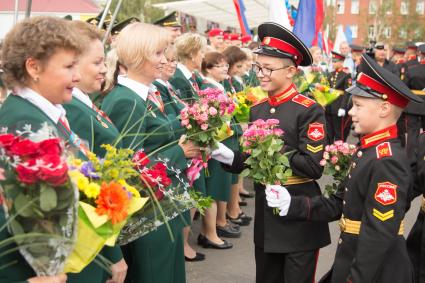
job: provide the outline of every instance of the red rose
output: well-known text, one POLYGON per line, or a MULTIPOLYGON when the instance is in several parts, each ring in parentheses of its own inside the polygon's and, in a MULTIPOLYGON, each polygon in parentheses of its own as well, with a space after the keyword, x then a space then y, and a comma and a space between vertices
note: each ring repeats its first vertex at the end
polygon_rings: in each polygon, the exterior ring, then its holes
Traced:
POLYGON ((153 167, 154 170, 165 171, 167 170, 166 166, 161 162, 157 162, 153 167))
POLYGON ((2 147, 6 149, 7 150, 12 146, 14 142, 18 140, 19 139, 12 134, 3 134, 1 135, 0 136, 0 147, 2 147))
POLYGON ((17 155, 21 157, 36 157, 39 145, 39 144, 32 141, 28 139, 24 139, 16 142, 10 147, 10 151, 12 155, 17 155))
POLYGON ((47 139, 39 143, 39 154, 41 155, 50 154, 57 155, 61 155, 62 152, 61 141, 59 138, 49 138, 51 139, 47 139))
POLYGON ((68 168, 66 162, 63 161, 59 155, 49 154, 44 156, 38 160, 42 164, 39 169, 38 176, 40 179, 48 183, 53 186, 59 186, 65 184, 68 179, 68 168))
POLYGON ((140 170, 142 170, 150 161, 146 154, 141 150, 140 150, 134 154, 132 161, 136 164, 136 168, 140 170))
POLYGON ((147 185, 152 189, 158 186, 158 184, 156 180, 155 179, 157 176, 154 171, 150 170, 145 170, 141 173, 140 177, 141 181, 147 185))
POLYGON ((28 184, 33 184, 38 181, 38 175, 37 177, 38 169, 35 165, 36 163, 36 159, 32 159, 24 163, 19 164, 16 168, 16 171, 18 175, 18 180, 23 183, 28 184))
POLYGON ((154 194, 156 199, 159 201, 160 201, 164 198, 164 194, 162 190, 161 189, 157 189, 159 190, 156 190, 154 194))

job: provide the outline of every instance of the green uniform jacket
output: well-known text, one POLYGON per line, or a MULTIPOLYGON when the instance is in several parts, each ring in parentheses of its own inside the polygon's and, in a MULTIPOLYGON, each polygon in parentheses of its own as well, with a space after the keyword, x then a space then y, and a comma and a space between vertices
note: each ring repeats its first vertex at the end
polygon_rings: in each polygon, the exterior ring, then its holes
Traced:
MULTIPOLYGON (((145 101, 129 88, 118 84, 104 99, 102 108, 121 132, 128 135, 123 138, 123 145, 137 150, 143 148, 148 154, 156 151, 155 156, 168 159, 172 166, 183 171, 187 166, 187 161, 181 148, 177 143, 173 127, 166 114, 160 111, 158 107, 148 99, 145 101)), ((176 238, 172 243, 165 225, 160 226, 157 230, 146 235, 123 247, 124 255, 129 267, 126 282, 160 283, 165 282, 185 282, 185 275, 182 230, 181 217, 176 217, 169 223, 176 238)))
POLYGON ((177 68, 173 76, 169 80, 170 84, 172 84, 172 85, 176 91, 176 93, 183 101, 188 102, 195 100, 197 100, 199 97, 197 93, 192 84, 192 82, 187 79, 186 78, 180 69, 177 68))
MULTIPOLYGON (((73 97, 71 102, 63 106, 67 111, 66 115, 72 131, 78 135, 82 139, 87 141, 92 152, 94 152, 98 157, 103 157, 106 151, 100 146, 103 144, 111 144, 113 146, 119 135, 119 133, 115 126, 99 114, 93 109, 89 107, 77 98, 73 97)), ((91 262, 81 273, 69 275, 68 282, 80 282, 91 278, 89 282, 101 282, 102 274, 106 281, 109 276, 96 262, 91 262)), ((123 258, 121 250, 119 246, 113 247, 109 247, 105 246, 101 251, 101 255, 105 257, 113 263, 116 263, 123 258)), ((117 149, 121 147, 121 141, 116 144, 117 149)))
MULTIPOLYGON (((69 142, 69 133, 60 125, 56 125, 44 112, 27 100, 15 95, 9 95, 0 109, 0 127, 8 127, 11 132, 15 129, 21 129, 26 124, 27 124, 37 127, 46 122, 54 128, 57 129, 59 136, 63 138, 65 142, 69 142)), ((9 283, 24 282, 28 279, 37 275, 27 263, 25 259, 20 254, 18 250, 0 257, 0 266, 8 266, 0 269, 0 282, 9 283)), ((7 230, 7 227, 0 232, 0 241, 6 240, 10 235, 7 230)), ((0 248, 0 253, 1 253, 17 247, 13 244, 0 248)), ((4 225, 5 221, 3 209, 0 209, 0 225, 4 225)), ((101 282, 99 281, 92 281, 88 278, 92 282, 101 282)))

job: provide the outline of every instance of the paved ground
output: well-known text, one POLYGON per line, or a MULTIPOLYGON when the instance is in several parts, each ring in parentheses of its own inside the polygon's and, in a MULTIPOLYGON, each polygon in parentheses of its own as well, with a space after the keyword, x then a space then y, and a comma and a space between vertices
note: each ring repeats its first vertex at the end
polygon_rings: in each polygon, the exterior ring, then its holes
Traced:
MULTIPOLYGON (((204 249, 196 245, 195 241, 200 229, 200 220, 194 222, 193 227, 193 233, 191 237, 192 246, 207 256, 206 260, 202 262, 192 263, 186 263, 187 283, 250 283, 255 282, 255 268, 253 238, 253 223, 249 226, 245 227, 241 227, 242 233, 242 237, 238 239, 229 239, 234 245, 233 249, 225 250, 204 249)), ((317 280, 326 272, 327 272, 332 264, 339 232, 337 222, 334 222, 329 225, 331 231, 332 243, 328 246, 320 250, 320 254, 318 263, 317 280)), ((409 232, 416 218, 421 201, 417 199, 412 203, 412 207, 406 216, 405 231, 409 232)), ((243 208, 248 215, 253 215, 254 204, 252 199, 247 199, 249 205, 243 208)), ((327 183, 324 176, 319 182, 322 188, 327 183)), ((252 185, 246 181, 246 188, 252 190, 252 185)))

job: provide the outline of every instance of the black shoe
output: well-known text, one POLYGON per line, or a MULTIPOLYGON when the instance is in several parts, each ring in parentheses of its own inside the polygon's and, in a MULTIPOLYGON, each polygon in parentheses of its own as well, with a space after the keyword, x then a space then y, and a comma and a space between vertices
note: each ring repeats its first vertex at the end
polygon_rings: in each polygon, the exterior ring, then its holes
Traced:
POLYGON ((221 226, 216 226, 217 234, 219 237, 232 238, 240 238, 241 236, 241 231, 238 231, 230 226, 231 225, 227 225, 223 227, 221 226))
POLYGON ((226 218, 231 222, 240 226, 248 226, 250 223, 252 219, 252 217, 247 216, 243 213, 241 213, 237 216, 239 217, 234 218, 230 217, 227 213, 226 216, 226 218))
POLYGON ((247 202, 245 201, 239 201, 239 206, 247 206, 247 202))
POLYGON ((206 238, 204 235, 200 234, 199 233, 197 240, 197 244, 201 246, 202 246, 206 238))
POLYGON ((223 244, 220 245, 213 242, 209 240, 205 237, 204 236, 205 240, 202 246, 204 247, 202 248, 206 248, 223 249, 229 249, 233 247, 233 244, 230 243, 225 240, 223 240, 223 244))
POLYGON ((201 253, 196 252, 196 256, 194 258, 190 258, 185 256, 185 261, 190 262, 194 262, 201 261, 205 260, 205 255, 201 253))
POLYGON ((255 197, 255 193, 251 192, 247 192, 249 193, 239 193, 240 196, 246 198, 253 198, 255 197))
POLYGON ((234 230, 239 231, 240 231, 240 225, 234 223, 227 219, 226 222, 227 224, 231 226, 234 230))

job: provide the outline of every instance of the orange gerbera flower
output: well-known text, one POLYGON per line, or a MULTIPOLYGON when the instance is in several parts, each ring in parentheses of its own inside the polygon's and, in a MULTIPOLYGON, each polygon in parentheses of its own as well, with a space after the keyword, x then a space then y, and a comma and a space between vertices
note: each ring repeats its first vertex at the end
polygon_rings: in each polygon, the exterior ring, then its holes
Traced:
POLYGON ((123 221, 127 216, 127 212, 130 201, 127 191, 123 189, 122 185, 114 182, 110 182, 109 184, 105 183, 102 183, 100 193, 96 201, 97 206, 96 211, 99 215, 107 215, 113 224, 123 221))

